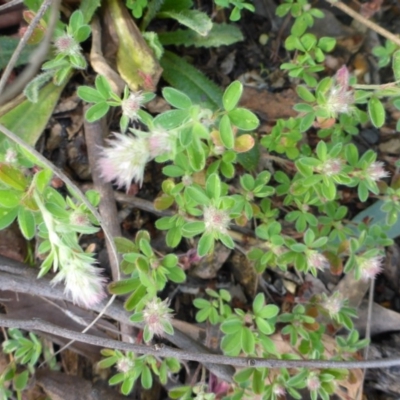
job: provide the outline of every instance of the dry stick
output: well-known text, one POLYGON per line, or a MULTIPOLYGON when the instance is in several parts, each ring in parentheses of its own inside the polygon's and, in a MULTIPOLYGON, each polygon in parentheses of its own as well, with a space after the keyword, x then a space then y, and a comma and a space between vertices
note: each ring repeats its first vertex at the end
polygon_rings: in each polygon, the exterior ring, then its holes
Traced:
POLYGON ((388 31, 377 24, 371 21, 364 17, 354 10, 345 4, 339 1, 330 0, 326 0, 327 2, 336 7, 359 22, 363 24, 370 29, 374 30, 376 32, 399 46, 400 46, 400 37, 397 36, 388 31))
MULTIPOLYGON (((52 324, 37 320, 23 321, 4 318, 0 318, 0 326, 11 327, 17 327, 28 330, 35 329, 48 333, 90 344, 124 350, 128 350, 143 354, 152 354, 167 357, 175 357, 185 360, 191 360, 201 362, 217 376, 228 382, 232 381, 233 369, 226 366, 248 367, 289 368, 343 368, 347 369, 368 368, 387 368, 393 366, 400 366, 400 358, 389 358, 376 360, 354 361, 306 360, 278 360, 242 357, 232 357, 210 354, 209 349, 185 335, 175 327, 175 335, 166 335, 167 339, 176 346, 187 350, 183 351, 160 345, 150 346, 129 344, 116 341, 108 341, 104 339, 60 328, 52 324)), ((62 292, 62 287, 58 285, 52 288, 47 277, 32 281, 36 275, 34 270, 16 261, 0 256, 0 271, 2 271, 0 282, 0 290, 7 290, 34 295, 39 295, 58 300, 72 301, 70 297, 62 292)), ((121 301, 117 300, 107 310, 105 314, 112 319, 139 327, 143 325, 130 322, 128 313, 124 309, 121 301)), ((102 309, 102 303, 93 307, 93 312, 102 309)))
POLYGON ((53 3, 49 21, 45 35, 39 46, 30 57, 29 64, 19 75, 9 87, 0 95, 0 105, 1 105, 16 97, 20 93, 22 92, 25 87, 37 73, 46 57, 48 53, 50 42, 58 20, 59 18, 59 11, 61 0, 54 0, 53 3))
MULTIPOLYGON (((108 130, 104 117, 101 120, 91 123, 84 120, 84 127, 88 156, 95 190, 99 192, 100 196, 99 212, 102 218, 102 228, 106 227, 113 237, 122 236, 118 218, 116 203, 114 197, 114 192, 110 183, 106 183, 101 177, 98 170, 97 163, 101 155, 100 153, 103 146, 103 139, 104 133, 108 130)), ((113 250, 109 241, 105 241, 111 267, 113 281, 120 280, 119 260, 111 255, 113 250)), ((134 333, 132 327, 121 324, 122 339, 126 342, 132 342, 134 333)), ((90 107, 85 106, 85 112, 90 107)))
MULTIPOLYGON (((46 276, 40 279, 36 279, 36 271, 19 262, 0 256, 0 269, 1 273, 0 286, 0 290, 5 290, 37 296, 45 297, 56 300, 72 301, 70 296, 63 292, 61 285, 51 286, 50 279, 46 276)), ((183 333, 176 325, 182 325, 172 320, 174 327, 174 335, 165 335, 166 339, 181 349, 203 353, 208 353, 211 351, 199 342, 183 333)), ((122 302, 117 299, 111 306, 107 308, 104 314, 108 317, 120 323, 143 329, 143 324, 133 323, 129 320, 130 316, 124 309, 122 302)), ((221 379, 228 382, 232 382, 232 377, 234 372, 234 368, 224 365, 217 365, 204 363, 205 367, 221 379)), ((102 311, 105 301, 92 307, 92 311, 102 311)))
POLYGON ((23 0, 12 0, 0 6, 0 11, 2 11, 6 9, 10 8, 19 4, 23 3, 23 0))
MULTIPOLYGON (((368 302, 367 324, 366 325, 365 339, 370 340, 371 336, 371 332, 372 312, 374 300, 375 281, 374 279, 370 279, 369 295, 368 302)), ((366 370, 364 369, 362 377, 362 381, 360 387, 360 393, 358 393, 358 399, 362 399, 362 392, 361 392, 364 385, 366 370)), ((368 361, 369 355, 370 344, 369 342, 367 346, 364 350, 364 359, 368 361)))
MULTIPOLYGON (((92 178, 94 185, 94 189, 99 192, 101 201, 98 208, 102 219, 102 227, 106 226, 109 232, 112 237, 121 236, 121 232, 118 220, 117 208, 114 198, 114 193, 111 184, 106 182, 100 177, 97 165, 98 160, 100 157, 100 152, 103 145, 103 135, 107 128, 104 118, 100 120, 92 123, 90 123, 84 120, 84 125, 85 137, 90 168, 91 168, 92 178)), ((110 261, 113 281, 116 281, 120 279, 119 265, 118 259, 112 258, 111 256, 110 261)), ((109 242, 106 242, 108 254, 112 254, 112 249, 109 242)), ((85 112, 90 107, 86 106, 85 108, 85 112)))
POLYGON ((149 346, 125 343, 110 339, 102 338, 65 329, 39 319, 27 320, 14 319, 2 315, 0 318, 0 326, 12 328, 18 328, 30 331, 37 331, 50 334, 101 347, 106 348, 118 349, 124 351, 131 351, 141 354, 148 354, 160 357, 175 357, 182 360, 188 360, 212 364, 219 364, 239 367, 270 368, 338 368, 352 369, 367 368, 386 368, 400 365, 400 358, 391 358, 369 361, 341 361, 319 360, 279 360, 258 358, 240 357, 232 357, 214 354, 209 354, 180 350, 161 345, 149 346))
MULTIPOLYGON (((52 2, 52 1, 56 1, 56 9, 58 10, 57 5, 61 2, 58 0, 45 0, 41 6, 39 10, 28 27, 18 44, 6 67, 0 80, 0 93, 2 93, 9 77, 11 73, 14 68, 19 56, 20 56, 23 49, 26 45, 34 30, 40 21, 52 2)), ((48 33, 52 33, 49 28, 48 33)), ((47 41, 51 40, 47 37, 47 41)), ((1 101, 4 101, 3 97, 1 101)), ((46 50, 47 53, 47 47, 46 50)))

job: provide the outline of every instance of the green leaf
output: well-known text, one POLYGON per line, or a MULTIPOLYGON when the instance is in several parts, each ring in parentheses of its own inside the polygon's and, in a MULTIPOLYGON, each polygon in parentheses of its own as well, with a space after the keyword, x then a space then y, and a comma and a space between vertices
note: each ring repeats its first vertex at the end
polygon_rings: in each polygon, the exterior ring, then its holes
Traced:
POLYGON ((1 209, 0 207, 0 230, 4 229, 10 225, 15 219, 17 217, 19 208, 17 206, 16 208, 10 209, 1 209))
POLYGON ((166 50, 160 62, 163 69, 163 78, 171 85, 189 96, 193 103, 197 104, 206 103, 206 106, 214 110, 220 108, 222 105, 222 91, 218 86, 190 64, 180 57, 166 50))
POLYGON ((21 232, 26 239, 29 240, 33 238, 35 234, 35 219, 32 212, 22 207, 20 207, 18 213, 18 222, 21 232))
POLYGON ((258 314, 261 310, 262 309, 265 302, 265 296, 261 293, 259 293, 255 298, 253 301, 253 310, 254 314, 258 314))
POLYGON ((181 125, 188 119, 189 115, 187 110, 171 110, 160 114, 155 118, 153 122, 155 126, 159 126, 164 128, 167 130, 173 129, 181 125))
POLYGON ((266 319, 271 319, 277 316, 279 312, 279 307, 275 306, 277 305, 270 304, 266 306, 262 308, 262 309, 258 314, 259 317, 266 319))
POLYGON ((102 103, 98 103, 92 106, 86 111, 85 116, 85 117, 88 122, 92 122, 96 121, 100 119, 105 115, 106 115, 110 107, 107 103, 103 102, 102 103))
POLYGON ((202 36, 206 36, 210 31, 213 25, 211 19, 205 13, 195 10, 183 10, 179 12, 169 11, 165 11, 156 15, 160 18, 171 18, 176 20, 183 25, 188 27, 202 36))
POLYGON ((190 186, 186 188, 185 193, 198 204, 207 205, 210 203, 210 200, 204 191, 204 190, 196 186, 190 186))
POLYGON ((214 246, 214 238, 212 234, 208 233, 204 233, 201 237, 198 244, 198 248, 197 251, 199 256, 202 257, 210 253, 214 246))
POLYGON ((190 99, 187 95, 176 89, 170 87, 167 87, 163 88, 162 93, 164 98, 169 104, 178 109, 186 109, 192 106, 192 103, 190 99))
POLYGON ((142 303, 145 298, 146 294, 148 293, 147 289, 144 285, 140 284, 137 284, 135 291, 131 294, 125 302, 124 304, 124 308, 128 311, 132 311, 142 303))
POLYGON ((310 112, 301 117, 301 121, 299 127, 300 132, 304 132, 308 130, 313 124, 315 119, 315 114, 314 112, 310 112))
POLYGON ((230 119, 228 115, 224 115, 221 119, 219 125, 220 137, 223 144, 227 149, 232 149, 234 146, 234 142, 235 138, 230 119))
POLYGON ((24 192, 19 192, 19 193, 9 190, 0 190, 0 207, 5 208, 14 208, 18 206, 21 200, 23 193, 24 192))
POLYGON ((158 34, 159 40, 164 46, 168 45, 183 46, 187 47, 191 46, 208 48, 215 47, 228 46, 244 40, 243 34, 239 28, 232 24, 221 24, 213 23, 212 29, 204 37, 191 30, 184 30, 180 29, 168 32, 163 32, 158 34))
POLYGON ((96 10, 100 5, 100 0, 81 0, 80 5, 79 7, 83 15, 84 24, 85 23, 89 23, 91 20, 96 10))
POLYGON ((219 234, 219 239, 226 247, 230 249, 234 249, 235 245, 235 244, 232 238, 229 234, 219 234))
POLYGON ((205 228, 205 226, 204 222, 199 221, 197 222, 187 222, 182 228, 182 235, 185 237, 190 238, 198 235, 204 232, 205 228))
POLYGON ((181 283, 185 281, 186 279, 186 275, 184 271, 180 268, 179 267, 175 267, 170 269, 167 275, 169 280, 176 283, 181 283))
POLYGON ((313 102, 315 101, 315 97, 305 86, 299 85, 298 87, 297 85, 296 91, 299 97, 305 101, 308 102, 313 102))
POLYGON ((220 198, 221 194, 221 181, 218 175, 216 174, 212 174, 207 178, 206 185, 206 191, 208 198, 212 199, 217 200, 220 198))
POLYGON ((254 368, 247 368, 237 372, 234 377, 235 382, 240 383, 244 383, 249 380, 254 371, 254 368))
POLYGON ((246 131, 250 131, 256 129, 259 125, 259 121, 256 115, 249 110, 242 108, 236 108, 228 113, 229 118, 231 121, 231 123, 240 129, 246 131))
POLYGON ((139 279, 137 278, 128 278, 130 279, 125 279, 118 281, 111 282, 108 287, 108 289, 112 294, 121 295, 129 293, 133 291, 138 287, 139 283, 139 279))
POLYGON ((225 110, 229 112, 233 110, 237 105, 242 95, 243 90, 243 86, 241 82, 239 81, 234 81, 227 87, 224 93, 223 98, 223 105, 225 110))
POLYGON ((20 391, 24 390, 26 387, 28 382, 29 376, 29 371, 27 370, 24 371, 14 377, 13 381, 14 387, 15 390, 20 391))
POLYGON ((245 327, 243 327, 241 333, 241 346, 244 351, 248 354, 253 354, 255 349, 255 338, 253 333, 249 328, 245 327))
POLYGON ((187 149, 187 153, 190 165, 193 169, 195 171, 201 171, 205 168, 206 158, 205 153, 200 140, 198 139, 200 138, 194 138, 194 139, 191 144, 187 149))
MULTIPOLYGON (((0 36, 0 69, 4 69, 8 63, 20 41, 20 38, 16 37, 4 36, 0 36)), ((16 61, 16 67, 29 63, 29 59, 32 54, 38 45, 28 44, 22 47, 22 52, 16 61)))
POLYGON ((372 123, 376 128, 378 128, 382 127, 385 121, 385 110, 383 105, 381 101, 376 97, 371 97, 368 102, 368 113, 372 123))
POLYGON ((394 76, 396 81, 399 81, 400 79, 400 50, 398 50, 393 54, 392 59, 392 65, 394 76))
POLYGON ((235 335, 228 335, 224 336, 221 342, 221 348, 227 355, 236 356, 240 353, 241 347, 241 337, 240 333, 235 335))
POLYGON ((179 227, 175 227, 171 229, 170 229, 167 234, 166 237, 166 242, 168 246, 173 248, 177 246, 180 242, 182 238, 181 228, 179 227))
POLYGON ((6 185, 12 188, 20 191, 24 191, 26 189, 28 182, 26 178, 22 172, 18 169, 9 164, 5 163, 0 163, 0 181, 6 185))
MULTIPOLYGON (((121 388, 122 395, 123 394, 127 396, 132 390, 136 379, 133 377, 129 376, 128 378, 124 378, 121 388)), ((114 375, 114 377, 110 379, 109 383, 112 385, 111 380, 120 374, 116 374, 118 375, 114 375)))
POLYGON ((152 385, 153 381, 151 372, 149 367, 148 366, 144 366, 144 367, 142 370, 141 379, 141 383, 144 389, 150 389, 152 385))
POLYGON ((35 179, 36 189, 41 193, 43 193, 46 187, 48 186, 51 179, 53 175, 53 173, 49 168, 48 170, 47 168, 42 170, 35 174, 35 179))

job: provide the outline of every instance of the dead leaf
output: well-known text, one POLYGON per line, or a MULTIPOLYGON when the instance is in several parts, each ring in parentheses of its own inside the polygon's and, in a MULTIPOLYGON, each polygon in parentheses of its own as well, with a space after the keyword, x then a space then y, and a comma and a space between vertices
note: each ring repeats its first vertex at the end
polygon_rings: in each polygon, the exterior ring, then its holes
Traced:
MULTIPOLYGON (((142 89, 150 91, 154 91, 162 72, 161 68, 153 53, 148 46, 125 6, 120 0, 104 0, 103 5, 104 29, 108 30, 108 32, 116 48, 116 63, 119 74, 133 92, 142 89)), ((104 57, 108 60, 107 53, 104 57)))
POLYGON ((272 93, 264 89, 257 89, 252 87, 244 86, 243 93, 240 103, 241 106, 247 108, 256 113, 263 119, 267 121, 283 118, 295 117, 298 113, 293 110, 293 106, 300 100, 292 89, 288 89, 280 92, 272 93))

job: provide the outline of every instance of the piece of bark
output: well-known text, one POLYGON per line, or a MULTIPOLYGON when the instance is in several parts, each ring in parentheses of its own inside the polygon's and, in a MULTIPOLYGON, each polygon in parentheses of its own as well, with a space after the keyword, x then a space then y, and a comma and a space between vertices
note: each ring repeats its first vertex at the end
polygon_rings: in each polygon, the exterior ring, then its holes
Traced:
POLYGON ((107 400, 111 399, 116 400, 126 400, 126 398, 108 387, 98 382, 93 383, 77 376, 70 376, 59 372, 39 369, 36 373, 36 380, 49 397, 53 400, 107 400))

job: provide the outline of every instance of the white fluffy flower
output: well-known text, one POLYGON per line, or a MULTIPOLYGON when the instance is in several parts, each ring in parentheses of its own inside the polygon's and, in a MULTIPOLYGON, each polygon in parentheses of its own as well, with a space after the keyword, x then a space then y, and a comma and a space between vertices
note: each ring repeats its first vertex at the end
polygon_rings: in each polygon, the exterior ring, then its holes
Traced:
POLYGON ((204 208, 204 215, 203 215, 206 231, 210 233, 217 233, 226 234, 231 220, 229 215, 225 210, 220 210, 213 206, 209 206, 204 208))
POLYGON ((389 172, 384 169, 384 164, 385 163, 377 161, 379 162, 373 162, 367 169, 367 176, 374 181, 378 181, 384 178, 389 177, 389 172))
POLYGON ((122 101, 121 107, 122 109, 123 115, 127 116, 131 121, 134 121, 138 119, 138 112, 144 101, 144 98, 141 92, 133 93, 134 92, 130 93, 129 97, 122 101))
POLYGON ((354 102, 354 98, 353 91, 349 87, 349 79, 350 77, 349 72, 346 66, 342 66, 337 72, 335 76, 335 85, 331 89, 329 93, 328 100, 326 106, 327 110, 334 116, 343 113, 347 114, 351 112, 353 107, 354 102))
POLYGON ((323 254, 316 251, 309 251, 307 255, 307 260, 309 267, 314 268, 318 270, 322 270, 329 267, 329 262, 328 260, 323 254))
POLYGON ((172 150, 173 146, 173 138, 169 132, 164 129, 160 128, 156 128, 151 131, 148 138, 149 142, 149 146, 151 157, 154 158, 158 156, 163 154, 168 153, 172 150))
POLYGON ((88 308, 101 301, 106 295, 104 289, 105 278, 101 274, 101 269, 97 268, 81 259, 77 256, 74 256, 71 252, 69 261, 63 260, 62 264, 60 263, 58 274, 53 279, 51 282, 54 285, 63 281, 65 285, 65 293, 69 294, 75 304, 88 308))
POLYGON ((146 164, 151 158, 148 139, 146 138, 123 135, 114 132, 115 140, 109 141, 110 147, 102 149, 102 156, 98 162, 102 178, 108 182, 114 181, 119 188, 125 187, 128 190, 133 179, 142 186, 144 173, 146 164))
POLYGON ((367 259, 361 259, 360 265, 361 273, 362 280, 375 279, 378 274, 382 271, 383 267, 382 268, 383 257, 381 256, 377 256, 367 259))
POLYGON ((156 297, 148 301, 143 311, 143 319, 145 323, 145 333, 144 337, 146 341, 146 331, 148 331, 150 340, 154 335, 162 336, 165 332, 171 334, 173 330, 171 323, 172 317, 171 313, 172 309, 169 308, 169 299, 162 301, 156 297))

